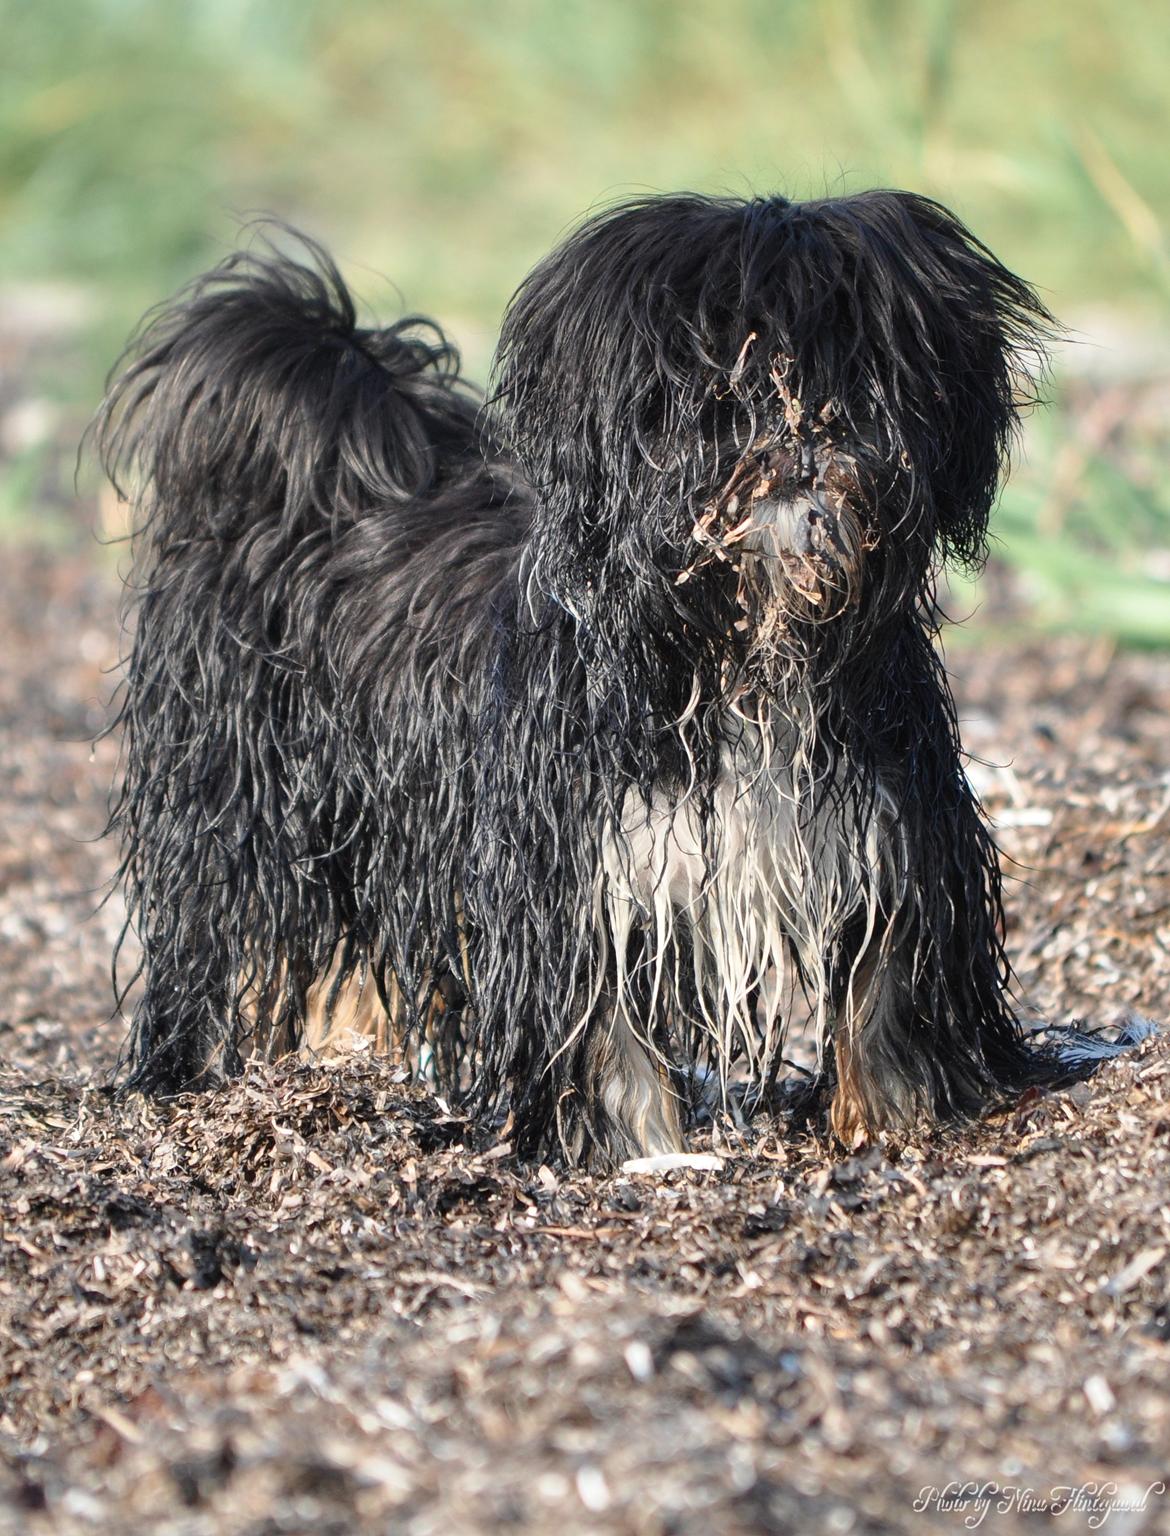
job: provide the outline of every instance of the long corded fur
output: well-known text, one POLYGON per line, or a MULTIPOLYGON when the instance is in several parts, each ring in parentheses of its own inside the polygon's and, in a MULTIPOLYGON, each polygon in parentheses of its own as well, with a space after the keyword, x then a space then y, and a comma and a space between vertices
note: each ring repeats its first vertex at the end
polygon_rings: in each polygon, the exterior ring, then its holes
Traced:
POLYGON ((1026 1046, 1010 1003, 997 856, 963 772, 953 706, 936 647, 935 581, 945 559, 978 564, 1019 407, 1033 386, 1050 320, 1037 298, 938 204, 903 192, 876 192, 814 203, 671 196, 628 203, 586 223, 530 275, 508 308, 489 403, 460 380, 455 352, 429 321, 363 331, 337 271, 319 248, 234 256, 149 320, 104 405, 98 433, 110 473, 138 504, 136 621, 121 720, 126 764, 114 817, 145 972, 131 1040, 132 1082, 162 1092, 238 1071, 247 1049, 295 1047, 315 988, 330 1002, 356 981, 374 989, 404 1048, 480 1114, 511 1113, 522 1151, 606 1158, 676 1145, 698 1092, 765 1098, 781 1067, 785 1021, 777 975, 791 966, 811 1004, 837 1132, 845 1140, 926 1114, 967 1114, 1059 1069, 1055 1057, 1026 1046))

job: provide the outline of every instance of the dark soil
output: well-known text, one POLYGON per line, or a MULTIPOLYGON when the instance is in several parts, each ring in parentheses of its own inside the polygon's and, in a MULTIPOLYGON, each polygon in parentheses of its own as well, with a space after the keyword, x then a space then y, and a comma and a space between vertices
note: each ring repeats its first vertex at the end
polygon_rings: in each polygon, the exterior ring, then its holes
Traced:
MULTIPOLYGON (((117 897, 93 913, 115 854, 99 837, 117 747, 95 746, 117 652, 112 569, 96 560, 5 551, 0 580, 0 1298, 0 1532, 300 1533, 628 1532, 640 1535, 972 1529, 983 1505, 940 1508, 924 1490, 982 1489, 985 1530, 1170 1530, 1170 1494, 1102 1519, 1091 1497, 1138 1500, 1170 1467, 1170 1050, 1163 1034, 1071 1091, 1035 1096, 982 1124, 841 1158, 818 1132, 765 1123, 695 1139, 724 1158, 722 1170, 600 1179, 518 1164, 491 1128, 473 1127, 386 1063, 357 1055, 341 1068, 279 1064, 214 1095, 166 1105, 111 1099, 106 1087, 124 1027, 109 1018, 109 955, 121 920, 117 897)), ((951 655, 974 774, 1009 859, 1011 940, 1023 990, 1042 1018, 1108 1023, 1126 1011, 1170 1019, 1170 660, 1066 640, 1004 649, 972 633, 951 655)))

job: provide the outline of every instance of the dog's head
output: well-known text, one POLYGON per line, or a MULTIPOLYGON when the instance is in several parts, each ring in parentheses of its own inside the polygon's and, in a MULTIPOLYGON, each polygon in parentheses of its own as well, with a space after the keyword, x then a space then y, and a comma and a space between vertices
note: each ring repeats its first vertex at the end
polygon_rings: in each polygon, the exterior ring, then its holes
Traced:
POLYGON ((876 621, 925 600, 940 561, 978 562, 1018 408, 1041 370, 1049 317, 1037 297, 939 204, 907 192, 877 191, 808 203, 670 196, 628 203, 590 220, 538 266, 518 291, 506 317, 497 363, 497 396, 506 435, 540 502, 533 552, 542 589, 590 629, 603 630, 619 608, 678 631, 730 634, 746 656, 791 656, 793 632, 811 633, 852 613, 876 621))

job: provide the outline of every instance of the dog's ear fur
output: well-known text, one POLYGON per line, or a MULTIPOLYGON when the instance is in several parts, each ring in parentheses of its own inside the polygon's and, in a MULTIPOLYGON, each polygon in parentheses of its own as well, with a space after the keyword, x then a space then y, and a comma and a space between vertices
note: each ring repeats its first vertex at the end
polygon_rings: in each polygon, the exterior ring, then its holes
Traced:
POLYGON ((840 222, 857 219, 857 248, 864 249, 869 291, 861 308, 880 326, 870 338, 875 361, 884 353, 885 364, 874 368, 879 412, 896 434, 886 449, 891 468, 898 470, 912 507, 917 500, 942 556, 975 567, 985 558, 987 528, 1021 410, 1035 401, 1046 371, 1048 345, 1058 327, 1033 288, 1009 270, 947 208, 927 198, 903 191, 877 191, 824 206, 841 236, 840 222))
POLYGON ((776 381, 778 367, 807 417, 827 411, 870 461, 861 467, 889 510, 878 512, 899 544, 901 568, 926 570, 939 555, 978 564, 1017 412, 1041 372, 1051 319, 1033 290, 1009 271, 943 207, 913 193, 879 191, 801 204, 778 198, 743 201, 688 195, 631 202, 589 221, 536 268, 514 297, 503 326, 495 381, 505 432, 549 511, 541 566, 554 592, 622 568, 650 572, 663 567, 663 548, 686 540, 699 508, 748 450, 782 438, 789 423, 776 381))

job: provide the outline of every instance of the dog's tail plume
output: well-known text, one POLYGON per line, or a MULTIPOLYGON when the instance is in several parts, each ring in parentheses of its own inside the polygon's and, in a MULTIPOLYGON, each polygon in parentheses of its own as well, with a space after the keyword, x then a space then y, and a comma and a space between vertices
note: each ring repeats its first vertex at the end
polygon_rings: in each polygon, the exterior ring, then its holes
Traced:
POLYGON ((459 354, 432 322, 410 317, 386 329, 359 329, 354 303, 334 263, 317 243, 277 227, 301 246, 303 261, 282 253, 267 235, 258 249, 236 252, 146 319, 118 368, 97 420, 97 440, 105 467, 119 493, 137 502, 139 530, 157 522, 155 536, 237 537, 257 514, 279 512, 286 534, 355 519, 371 507, 388 507, 424 496, 452 473, 466 468, 478 428, 478 399, 459 379, 459 354))

